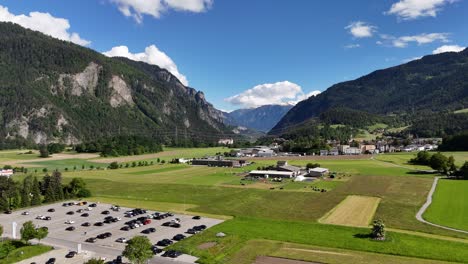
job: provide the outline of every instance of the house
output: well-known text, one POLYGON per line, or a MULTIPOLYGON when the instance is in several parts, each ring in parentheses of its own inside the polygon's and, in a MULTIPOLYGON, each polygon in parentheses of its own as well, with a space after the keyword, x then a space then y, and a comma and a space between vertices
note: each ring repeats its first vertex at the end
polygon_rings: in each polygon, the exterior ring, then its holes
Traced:
POLYGON ((308 176, 313 177, 321 177, 329 173, 329 170, 327 168, 323 168, 317 167, 318 168, 309 169, 308 174, 308 176))
POLYGON ((234 140, 231 138, 223 138, 225 139, 220 139, 218 140, 218 144, 223 145, 232 145, 234 144, 234 140))
POLYGON ((328 154, 328 150, 320 150, 320 156, 327 156, 328 154))
POLYGON ((361 153, 361 149, 359 148, 354 147, 350 147, 346 149, 345 150, 344 154, 347 155, 360 155, 361 153))
POLYGON ((341 154, 345 154, 347 149, 350 148, 350 145, 340 145, 339 147, 339 151, 341 154))
POLYGON ((362 145, 360 146, 361 150, 361 153, 374 153, 376 149, 376 146, 374 145, 362 145))
POLYGON ((293 178, 293 172, 285 171, 279 171, 261 170, 254 170, 249 173, 249 177, 256 178, 293 178))
POLYGON ((328 153, 328 155, 335 156, 339 155, 339 150, 336 148, 332 148, 328 153))
POLYGON ((291 172, 294 177, 299 176, 301 173, 301 168, 299 167, 294 166, 290 165, 285 161, 278 161, 277 164, 277 171, 282 171, 291 172))
POLYGON ((256 154, 257 157, 271 157, 275 155, 275 152, 271 149, 260 149, 256 154))
POLYGON ((3 176, 8 177, 12 176, 14 172, 13 171, 12 169, 3 169, 1 170, 0 171, 0 176, 3 176))

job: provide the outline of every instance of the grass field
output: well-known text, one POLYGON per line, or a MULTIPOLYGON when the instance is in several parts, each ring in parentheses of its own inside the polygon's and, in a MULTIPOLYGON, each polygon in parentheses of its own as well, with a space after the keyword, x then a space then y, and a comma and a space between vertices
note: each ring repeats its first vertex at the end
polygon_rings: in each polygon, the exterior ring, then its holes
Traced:
POLYGON ((423 217, 428 221, 438 224, 468 231, 468 181, 447 180, 441 179, 439 182, 433 198, 433 202, 426 212, 423 217))
MULTIPOLYGON (((411 152, 407 153, 402 152, 400 153, 392 153, 381 155, 375 156, 375 159, 403 166, 410 168, 425 170, 429 170, 432 169, 428 166, 414 165, 408 163, 410 159, 414 158, 416 156, 417 152, 411 152)), ((468 161, 468 152, 442 152, 446 156, 453 156, 455 160, 456 166, 462 166, 465 161, 468 161)), ((434 151, 430 153, 435 153, 434 151)))
POLYGON ((371 197, 351 195, 348 196, 340 203, 322 218, 320 220, 321 223, 339 225, 362 227, 367 227, 372 220, 379 203, 381 199, 376 197, 371 197))
MULTIPOLYGON (((310 162, 315 162, 339 174, 335 180, 326 179, 310 182, 292 182, 287 180, 282 183, 241 181, 242 174, 257 167, 277 164, 272 160, 255 160, 255 164, 242 168, 221 168, 168 164, 110 170, 83 170, 71 171, 76 160, 46 161, 40 162, 51 169, 68 167, 70 171, 62 173, 65 183, 75 177, 84 178, 93 195, 92 200, 119 204, 125 206, 210 216, 229 220, 215 228, 181 243, 180 247, 186 252, 201 257, 204 263, 249 263, 235 261, 244 250, 251 251, 246 256, 256 257, 255 251, 271 254, 272 244, 260 245, 251 249, 243 248, 253 240, 272 240, 276 243, 292 243, 307 247, 321 247, 355 251, 366 251, 362 255, 375 253, 397 255, 415 258, 427 258, 450 261, 459 261, 467 257, 459 241, 441 240, 446 236, 453 238, 468 239, 468 235, 453 232, 426 225, 417 221, 414 216, 424 202, 433 180, 434 175, 415 174, 415 167, 407 166, 406 162, 413 154, 400 155, 378 155, 386 161, 368 159, 350 160, 291 160, 289 164, 303 166, 310 162), (382 243, 371 241, 364 236, 370 229, 320 224, 319 219, 334 208, 349 195, 375 197, 381 199, 374 217, 383 219, 387 227, 402 230, 410 230, 405 233, 391 232, 390 241, 382 243), (199 245, 214 240, 219 244, 206 250, 197 249, 199 245), (221 231, 229 235, 218 241, 213 234, 221 231), (324 192, 313 191, 314 186, 328 191, 324 192), (431 247, 438 249, 431 251, 431 247)), ((194 157, 228 151, 222 148, 202 149, 170 149, 155 156, 132 156, 123 158, 137 161, 163 159, 169 160, 175 157, 194 157)), ((91 158, 84 161, 103 166, 112 159, 91 158)), ((453 153, 460 158, 468 158, 468 153, 453 153)), ((302 256, 296 251, 294 259, 302 256)))
MULTIPOLYGON (((39 245, 28 245, 23 243, 19 241, 13 241, 13 243, 12 244, 17 248, 12 251, 6 256, 2 258, 0 258, 0 264, 10 264, 19 262, 19 261, 27 259, 47 252, 53 249, 49 246, 39 245)), ((0 246, 1 248, 1 243, 6 243, 1 241, 0 246)))

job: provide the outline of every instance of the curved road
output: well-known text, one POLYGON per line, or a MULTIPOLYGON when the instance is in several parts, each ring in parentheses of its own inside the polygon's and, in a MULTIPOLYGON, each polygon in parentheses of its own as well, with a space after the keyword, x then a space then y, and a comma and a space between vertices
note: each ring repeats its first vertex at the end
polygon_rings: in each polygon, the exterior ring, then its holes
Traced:
POLYGON ((420 209, 417 213, 416 216, 417 220, 426 224, 445 229, 457 232, 468 234, 468 231, 456 229, 432 223, 427 221, 423 219, 423 215, 429 206, 431 205, 432 201, 433 194, 435 190, 440 177, 435 177, 430 191, 427 197, 427 199, 425 203, 420 209))

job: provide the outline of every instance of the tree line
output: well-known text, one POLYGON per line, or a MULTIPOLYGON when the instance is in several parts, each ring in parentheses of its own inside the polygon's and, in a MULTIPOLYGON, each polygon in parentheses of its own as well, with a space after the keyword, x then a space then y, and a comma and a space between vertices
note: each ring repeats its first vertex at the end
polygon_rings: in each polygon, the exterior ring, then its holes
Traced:
POLYGON ((410 164, 430 166, 434 170, 449 176, 454 176, 460 178, 468 179, 468 161, 464 163, 464 164, 461 168, 457 168, 454 157, 450 156, 448 157, 439 152, 433 154, 426 151, 422 151, 417 153, 416 157, 410 160, 410 164))
POLYGON ((0 210, 6 211, 16 209, 27 207, 40 205, 43 203, 51 203, 63 200, 75 198, 83 198, 91 196, 91 192, 86 188, 86 184, 82 178, 73 178, 70 183, 66 184, 62 183, 62 176, 60 172, 54 171, 51 175, 47 174, 39 181, 37 177, 29 176, 25 177, 22 181, 15 181, 10 177, 0 177, 0 210))

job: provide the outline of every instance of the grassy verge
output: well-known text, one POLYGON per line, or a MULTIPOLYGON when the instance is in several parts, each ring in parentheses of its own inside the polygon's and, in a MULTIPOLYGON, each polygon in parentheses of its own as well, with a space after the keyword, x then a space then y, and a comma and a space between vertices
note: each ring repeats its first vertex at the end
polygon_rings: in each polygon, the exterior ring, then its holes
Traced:
MULTIPOLYGON (((0 264, 5 264, 16 263, 22 260, 28 259, 35 256, 40 255, 49 251, 53 249, 52 247, 43 245, 30 245, 17 241, 12 241, 12 245, 14 245, 15 249, 8 253, 8 255, 0 260, 0 264)), ((6 242, 1 242, 4 243, 6 242)))

